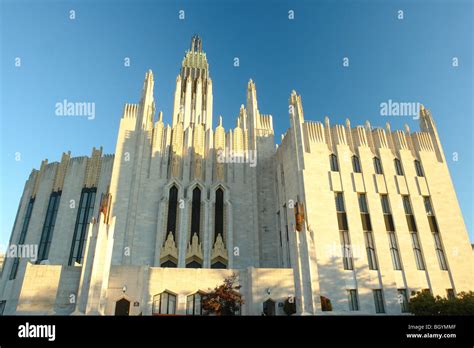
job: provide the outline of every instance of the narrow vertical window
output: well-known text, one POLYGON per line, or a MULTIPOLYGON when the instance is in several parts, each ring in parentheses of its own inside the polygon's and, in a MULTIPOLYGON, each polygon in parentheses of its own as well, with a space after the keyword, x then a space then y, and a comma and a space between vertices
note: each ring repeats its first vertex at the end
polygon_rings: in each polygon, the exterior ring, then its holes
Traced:
POLYGON ((360 211, 362 213, 368 213, 368 208, 367 204, 366 195, 361 193, 362 194, 358 194, 358 198, 360 211))
POLYGON ((414 161, 415 166, 416 174, 418 177, 423 177, 424 175, 422 167, 421 162, 417 160, 414 161))
POLYGON ((401 270, 402 268, 401 264, 400 257, 397 240, 396 237, 395 232, 391 231, 388 232, 390 250, 392 261, 394 271, 395 270, 401 270))
POLYGON ((368 259, 369 267, 370 270, 377 270, 378 268, 376 255, 375 250, 375 245, 373 239, 372 233, 371 231, 367 231, 363 234, 365 234, 365 238, 367 255, 368 259))
POLYGON ((214 222, 215 228, 215 234, 214 243, 216 239, 219 234, 224 240, 224 191, 220 188, 219 187, 216 191, 215 210, 214 222))
POLYGON ((356 289, 349 289, 351 290, 347 290, 348 297, 349 309, 351 311, 358 311, 359 309, 359 304, 358 300, 357 291, 356 289))
POLYGON ((447 264, 445 256, 440 237, 439 232, 438 232, 433 233, 433 234, 435 242, 435 247, 438 260, 439 264, 441 270, 448 270, 447 264))
POLYGON ((96 188, 84 188, 82 191, 79 206, 75 227, 73 241, 72 243, 69 261, 69 265, 74 265, 75 261, 80 264, 82 261, 87 234, 87 228, 91 218, 93 214, 96 192, 96 188))
POLYGON ((197 186, 193 191, 192 200, 192 204, 191 225, 191 239, 196 233, 199 238, 200 236, 200 227, 201 205, 201 191, 197 186))
POLYGON ((171 232, 174 237, 174 238, 176 242, 176 236, 177 216, 178 194, 178 190, 176 186, 173 185, 170 189, 169 193, 167 221, 167 227, 166 234, 169 234, 171 232))
POLYGON ((418 270, 424 270, 425 268, 421 247, 420 242, 419 244, 418 234, 417 232, 413 232, 409 234, 411 234, 412 244, 414 252, 416 264, 418 270))
POLYGON ((48 259, 50 247, 53 235, 55 223, 59 206, 61 195, 61 191, 53 192, 50 196, 49 202, 41 236, 39 247, 37 263, 39 264, 42 260, 48 259))
POLYGON ((385 313, 384 303, 383 294, 381 289, 376 289, 378 290, 373 290, 374 300, 376 313, 385 313))
POLYGON ((339 212, 345 212, 345 208, 344 203, 343 196, 342 192, 338 192, 336 193, 335 193, 336 211, 339 212))
POLYGON ((373 160, 375 172, 377 174, 383 174, 383 172, 381 162, 379 158, 378 157, 374 157, 373 160))
POLYGON ((339 170, 338 162, 337 160, 337 156, 335 154, 331 154, 330 157, 330 165, 331 171, 336 172, 340 171, 339 170))
POLYGON ((341 237, 342 248, 343 258, 343 265, 345 270, 353 270, 353 262, 351 246, 349 236, 349 232, 347 231, 340 231, 341 237))
POLYGON ((456 298, 456 296, 453 289, 448 289, 446 290, 447 292, 447 298, 451 300, 456 298))
POLYGON ((401 161, 397 158, 395 158, 394 161, 396 174, 399 176, 405 175, 403 173, 402 164, 401 166, 401 161))
POLYGON ((361 173, 361 169, 359 157, 357 155, 353 155, 352 158, 353 171, 356 173, 361 173))
MULTIPOLYGON (((17 245, 17 247, 24 244, 26 237, 31 217, 34 204, 35 200, 35 198, 30 198, 30 199, 27 207, 25 216, 17 245)), ((14 258, 14 259, 10 273, 9 279, 12 280, 16 278, 17 273, 19 265, 20 259, 19 257, 14 258)))
POLYGON ((186 310, 186 314, 189 315, 202 315, 202 304, 201 306, 202 300, 202 296, 199 292, 194 294, 187 296, 186 310))

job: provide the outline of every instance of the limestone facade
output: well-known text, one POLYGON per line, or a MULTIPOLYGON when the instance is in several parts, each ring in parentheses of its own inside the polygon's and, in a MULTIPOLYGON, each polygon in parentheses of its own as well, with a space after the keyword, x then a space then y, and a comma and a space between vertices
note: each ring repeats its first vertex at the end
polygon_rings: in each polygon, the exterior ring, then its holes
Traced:
POLYGON ((90 157, 73 157, 65 152, 59 162, 43 161, 39 170, 33 170, 25 185, 9 245, 38 245, 39 259, 9 257, 5 259, 0 284, 0 298, 4 314, 70 314, 113 315, 122 301, 127 303, 129 316, 157 314, 157 299, 167 298, 169 314, 189 314, 188 307, 193 294, 208 292, 233 273, 237 274, 245 302, 240 314, 260 315, 270 299, 276 315, 283 315, 283 303, 288 299, 294 300, 298 314, 404 314, 403 293, 429 288, 436 296, 473 290, 473 258, 471 246, 433 119, 429 110, 423 108, 420 113, 421 132, 373 128, 368 122, 365 126, 331 125, 327 117, 323 123, 305 121, 301 97, 292 91, 289 102, 290 125, 279 146, 275 145, 272 117, 259 112, 255 82, 248 82, 246 105, 241 106, 233 129, 224 129, 221 116, 213 128, 213 87, 206 55, 199 37, 194 37, 177 78, 171 124, 164 124, 161 111, 156 115, 153 72, 146 73, 140 102, 136 104, 126 104, 121 118, 114 155, 106 155, 94 148, 90 157), (327 311, 326 298, 331 302, 332 311, 327 311))

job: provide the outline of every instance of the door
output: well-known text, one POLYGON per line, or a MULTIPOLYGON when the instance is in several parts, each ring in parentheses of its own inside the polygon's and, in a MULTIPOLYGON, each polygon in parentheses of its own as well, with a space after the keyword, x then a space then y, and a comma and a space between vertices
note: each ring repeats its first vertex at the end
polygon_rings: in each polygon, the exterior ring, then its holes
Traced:
POLYGON ((122 299, 116 302, 115 315, 118 316, 128 316, 129 314, 130 305, 130 301, 129 301, 124 298, 122 298, 122 299))
POLYGON ((263 303, 263 311, 264 315, 269 316, 275 316, 275 303, 273 300, 269 299, 263 303))

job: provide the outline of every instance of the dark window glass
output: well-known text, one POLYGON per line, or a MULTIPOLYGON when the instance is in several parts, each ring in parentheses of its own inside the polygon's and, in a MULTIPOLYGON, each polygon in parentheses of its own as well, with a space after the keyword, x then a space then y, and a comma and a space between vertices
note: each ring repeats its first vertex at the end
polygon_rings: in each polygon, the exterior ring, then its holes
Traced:
POLYGON ((167 224, 167 228, 166 233, 167 235, 171 232, 176 240, 177 215, 178 199, 178 191, 177 187, 173 185, 170 189, 169 194, 167 224))
POLYGON ((394 225, 393 218, 391 214, 384 214, 384 220, 387 232, 388 231, 395 231, 394 225))
POLYGON ((50 196, 45 220, 40 241, 37 264, 44 260, 48 259, 50 246, 52 241, 53 233, 61 196, 61 191, 53 192, 50 196))
POLYGON ((356 173, 361 173, 361 169, 359 157, 355 155, 353 156, 352 157, 353 171, 356 173))
POLYGON ((395 165, 396 174, 400 176, 404 175, 403 172, 402 166, 400 160, 397 158, 396 157, 394 161, 395 165))
POLYGON ((211 269, 225 269, 228 267, 225 264, 219 261, 217 261, 213 263, 212 262, 211 269))
POLYGON ((442 244, 440 236, 438 232, 433 233, 433 234, 435 242, 435 247, 439 264, 441 270, 448 270, 447 264, 442 244))
POLYGON ((264 302, 263 303, 263 314, 266 316, 275 316, 276 314, 275 303, 273 300, 269 299, 264 302))
POLYGON ((378 290, 373 290, 374 299, 375 305, 376 313, 385 313, 384 303, 382 290, 380 289, 376 289, 378 290))
POLYGON ((365 232, 365 238, 367 255, 368 259, 369 267, 370 270, 377 270, 378 268, 376 255, 375 250, 375 245, 373 239, 372 232, 368 231, 369 232, 365 232))
POLYGON ((96 192, 96 188, 84 188, 82 191, 79 206, 75 227, 73 239, 69 261, 69 265, 72 265, 76 262, 80 264, 82 261, 87 234, 87 228, 93 213, 96 192))
POLYGON ((389 238, 389 242, 391 255, 393 267, 394 270, 400 270, 402 269, 399 252, 398 247, 398 245, 396 237, 395 232, 389 232, 388 234, 389 238))
POLYGON ((366 195, 364 194, 359 194, 358 197, 360 212, 363 213, 368 213, 368 208, 366 199, 366 195))
POLYGON ((198 293, 191 295, 187 296, 186 313, 188 315, 202 315, 202 304, 201 306, 202 301, 202 297, 200 293, 198 293))
MULTIPOLYGON (((35 200, 36 199, 32 197, 29 201, 24 219, 17 246, 23 245, 25 241, 30 221, 34 204, 35 200)), ((12 280, 16 278, 17 273, 19 265, 20 259, 19 257, 14 258, 14 259, 10 273, 9 279, 12 280)))
POLYGON ((178 267, 176 266, 178 265, 174 262, 170 260, 168 260, 164 262, 161 265, 161 267, 174 268, 178 267))
POLYGON ((402 196, 403 203, 405 214, 410 215, 412 214, 412 211, 410 201, 408 196, 402 196))
POLYGON ((351 290, 347 290, 348 296, 349 310, 352 311, 358 311, 359 309, 359 304, 358 300, 357 291, 356 289, 349 289, 351 290))
POLYGON ((202 266, 199 262, 195 261, 192 261, 186 264, 186 268, 202 268, 202 266))
POLYGON ((414 250, 415 259, 418 271, 419 270, 424 270, 425 266, 422 253, 421 246, 419 242, 418 235, 415 231, 409 234, 411 234, 413 250, 414 250))
POLYGON ((383 174, 383 172, 381 162, 379 158, 378 157, 374 157, 373 159, 375 172, 377 174, 383 174))
POLYGON ((415 160, 414 162, 415 164, 416 174, 418 177, 422 177, 424 176, 423 171, 421 164, 418 160, 415 160))
POLYGON ((200 227, 201 205, 201 191, 197 186, 193 191, 192 204, 191 225, 191 239, 196 233, 199 238, 200 236, 200 227))
POLYGON ((6 301, 4 300, 2 301, 0 301, 0 316, 2 316, 3 315, 6 304, 6 301))
POLYGON ((381 197, 381 201, 382 209, 384 214, 391 214, 390 205, 389 206, 388 196, 382 194, 381 197))
POLYGON ((423 198, 424 202, 425 210, 428 216, 429 215, 434 215, 431 203, 430 197, 426 196, 424 197, 423 198))
POLYGON ((337 212, 345 212, 345 209, 343 196, 342 192, 336 192, 335 194, 336 208, 337 212))
POLYGON ((452 300, 452 298, 453 300, 456 296, 453 289, 449 289, 445 290, 447 291, 447 298, 452 300))
POLYGON ((215 240, 219 234, 220 234, 223 239, 224 235, 224 193, 222 189, 218 188, 216 191, 215 213, 215 240))
POLYGON ((330 157, 330 163, 331 171, 336 172, 340 171, 339 170, 337 158, 337 156, 333 154, 331 154, 330 157))

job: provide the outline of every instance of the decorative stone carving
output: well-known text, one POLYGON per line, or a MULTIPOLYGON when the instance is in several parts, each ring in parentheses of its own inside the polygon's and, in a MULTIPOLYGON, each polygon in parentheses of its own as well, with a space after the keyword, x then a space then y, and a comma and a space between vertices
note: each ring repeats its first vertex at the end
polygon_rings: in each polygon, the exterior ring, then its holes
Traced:
POLYGON ((223 262, 221 263, 227 264, 228 262, 228 253, 226 248, 222 237, 221 234, 218 234, 216 240, 216 241, 212 250, 211 257, 211 264, 212 264, 218 261, 223 262))
POLYGON ((167 261, 172 261, 176 263, 177 265, 178 259, 178 251, 174 238, 173 233, 170 231, 168 234, 167 238, 162 248, 161 249, 161 253, 160 262, 163 263, 167 261))
POLYGON ((202 250, 201 243, 199 243, 199 239, 198 234, 194 233, 190 243, 188 243, 188 245, 186 255, 186 265, 190 262, 194 261, 198 262, 202 264, 203 260, 203 254, 202 250))

